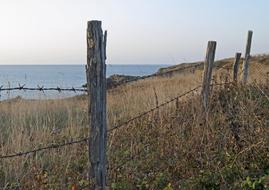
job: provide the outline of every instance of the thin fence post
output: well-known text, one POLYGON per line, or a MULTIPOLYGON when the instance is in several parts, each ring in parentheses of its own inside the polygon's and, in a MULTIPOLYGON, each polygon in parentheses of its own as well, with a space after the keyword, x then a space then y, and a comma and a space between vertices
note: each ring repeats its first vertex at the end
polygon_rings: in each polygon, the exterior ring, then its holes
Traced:
POLYGON ((246 83, 248 78, 249 65, 250 59, 250 54, 252 41, 253 31, 248 31, 247 41, 245 53, 245 58, 243 66, 243 83, 246 83))
POLYGON ((213 65, 215 57, 216 47, 217 43, 214 41, 209 41, 208 44, 206 56, 204 64, 204 68, 203 79, 201 95, 202 95, 202 101, 204 109, 207 113, 208 107, 208 102, 210 87, 211 80, 212 74, 213 65))
POLYGON ((179 98, 177 98, 176 101, 176 111, 178 114, 179 110, 179 98))
POLYGON ((238 81, 238 71, 241 57, 241 53, 236 53, 235 58, 235 60, 233 66, 233 81, 236 82, 238 81))
POLYGON ((106 31, 104 36, 101 25, 101 21, 89 21, 87 31, 87 65, 86 67, 87 83, 89 98, 89 128, 90 126, 89 142, 90 176, 91 189, 100 190, 106 190, 106 153, 107 131, 106 108, 106 67, 105 60, 106 55, 105 51, 106 43, 106 31))

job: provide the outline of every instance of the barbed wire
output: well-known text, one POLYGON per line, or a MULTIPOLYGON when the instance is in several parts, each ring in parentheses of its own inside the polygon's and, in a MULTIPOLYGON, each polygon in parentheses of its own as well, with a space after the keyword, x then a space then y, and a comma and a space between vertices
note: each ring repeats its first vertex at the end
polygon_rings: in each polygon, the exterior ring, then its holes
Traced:
MULTIPOLYGON (((176 69, 171 68, 173 69, 167 71, 154 73, 155 74, 147 75, 143 76, 134 78, 129 80, 123 81, 117 84, 113 84, 108 90, 112 90, 117 88, 121 86, 127 85, 134 82, 138 82, 138 81, 147 79, 157 77, 170 76, 179 72, 181 72, 185 70, 192 69, 196 69, 202 66, 203 66, 204 63, 202 61, 201 63, 197 63, 191 64, 191 65, 176 69)), ((214 64, 213 69, 232 69, 232 66, 223 65, 217 66, 219 65, 215 65, 214 64)))
MULTIPOLYGON (((59 148, 62 147, 75 144, 81 143, 88 140, 88 138, 83 138, 78 140, 66 142, 61 144, 54 144, 39 148, 23 152, 16 153, 7 155, 0 155, 0 159, 3 159, 16 157, 23 156, 34 153, 46 150, 59 148)), ((108 133, 114 130, 124 126, 131 122, 140 118, 154 111, 155 110, 160 108, 178 99, 179 98, 184 96, 200 88, 202 86, 197 86, 197 87, 189 91, 167 101, 153 108, 138 115, 116 126, 110 129, 108 129, 108 133)))
POLYGON ((108 129, 108 132, 110 132, 114 130, 122 127, 128 124, 133 121, 138 119, 156 110, 174 101, 182 97, 187 95, 188 94, 197 90, 202 87, 201 86, 201 85, 198 86, 182 94, 167 101, 151 109, 139 114, 139 115, 136 116, 120 124, 115 126, 110 129, 108 129))
POLYGON ((0 155, 0 159, 14 158, 15 157, 26 156, 26 155, 35 153, 46 150, 52 149, 56 149, 67 146, 75 144, 77 144, 81 143, 86 142, 88 141, 88 137, 86 138, 81 138, 76 140, 72 140, 67 142, 56 144, 52 144, 44 147, 38 148, 31 150, 23 152, 21 152, 5 155, 0 155))
MULTIPOLYGON (((8 87, 0 86, 0 92, 3 91, 13 91, 17 90, 26 91, 38 91, 42 92, 49 91, 56 91, 60 92, 67 91, 76 93, 77 92, 86 92, 88 91, 86 87, 78 88, 71 87, 67 88, 55 87, 49 87, 39 86, 39 85, 36 87, 26 87, 26 85, 20 85, 20 84, 16 87, 8 87)), ((176 69, 172 69, 164 72, 159 72, 149 75, 147 75, 135 78, 118 83, 120 84, 115 84, 110 88, 108 90, 114 89, 120 86, 146 79, 156 77, 167 76, 182 71, 189 69, 195 69, 203 65, 203 63, 196 63, 195 65, 191 65, 176 69)), ((223 66, 214 66, 214 68, 217 68, 226 69, 229 67, 224 67, 225 65, 223 66)))
MULTIPOLYGON (((134 158, 138 156, 142 153, 145 148, 151 145, 151 143, 155 142, 155 139, 154 139, 150 141, 146 141, 145 143, 141 143, 145 145, 143 150, 142 148, 139 152, 132 156, 128 158, 115 169, 118 169, 122 167, 129 162, 133 160, 134 160, 134 158)), ((162 104, 159 106, 161 107, 174 101, 196 90, 197 90, 202 86, 197 86, 197 87, 192 89, 192 90, 186 92, 162 104)), ((143 116, 155 110, 156 109, 158 109, 157 106, 156 107, 133 118, 120 125, 116 128, 115 129, 119 128, 124 126, 128 124, 127 122, 130 121, 130 122, 143 116)), ((220 86, 225 85, 234 84, 234 82, 228 82, 224 83, 220 83, 212 84, 209 86, 220 86)), ((163 138, 172 137, 179 134, 177 133, 173 133, 168 136, 166 135, 161 136, 163 137, 156 137, 159 138, 163 138)), ((114 128, 111 129, 107 131, 110 131, 114 130, 114 128)), ((108 169, 111 169, 109 166, 108 169)))
POLYGON ((124 81, 123 81, 118 84, 111 85, 113 86, 108 90, 112 90, 121 86, 126 85, 130 83, 137 82, 141 80, 144 80, 150 78, 157 77, 166 76, 177 73, 178 72, 183 71, 189 69, 194 69, 198 67, 203 65, 203 63, 196 63, 198 64, 182 67, 182 68, 167 70, 169 71, 159 72, 155 73, 150 75, 140 76, 139 77, 124 81))
MULTIPOLYGON (((17 90, 26 91, 38 91, 42 92, 47 91, 56 91, 61 92, 66 91, 75 92, 86 92, 88 91, 86 87, 78 88, 71 87, 67 88, 55 87, 49 87, 39 86, 39 85, 36 87, 26 87, 25 83, 24 85, 17 84, 19 85, 15 87, 6 87, 6 89, 3 85, 1 86, 0 87, 0 92, 3 91, 13 91, 17 90)), ((192 68, 195 68, 201 65, 191 65, 179 69, 163 72, 165 73, 156 73, 139 77, 121 82, 118 84, 114 85, 109 89, 113 89, 123 85, 141 80, 144 80, 149 78, 161 76, 168 75, 171 73, 176 73, 176 72, 192 68)))
MULTIPOLYGON (((126 125, 127 125, 133 121, 138 119, 162 107, 187 95, 197 90, 203 86, 199 85, 192 89, 169 100, 151 109, 141 113, 134 117, 126 121, 122 122, 122 123, 111 128, 106 131, 109 133, 113 131, 126 125)), ((235 82, 227 82, 225 83, 218 83, 212 84, 209 86, 218 86, 232 84, 235 82)))
MULTIPOLYGON (((82 142, 87 142, 89 138, 85 138, 81 138, 76 140, 72 140, 64 143, 57 144, 53 144, 43 147, 23 152, 16 153, 2 156, 0 154, 0 159, 6 159, 11 158, 24 156, 42 151, 53 149, 56 149, 75 144, 84 143, 82 142)), ((165 102, 155 107, 136 116, 112 128, 107 131, 110 132, 116 129, 118 129, 128 124, 133 121, 142 117, 166 105, 172 102, 197 90, 202 87, 200 85, 184 93, 165 102)), ((132 157, 127 158, 124 163, 120 164, 117 168, 120 168, 127 163, 135 158, 135 156, 130 156, 132 157)), ((211 84, 211 86, 216 86, 234 83, 232 82, 228 82, 230 83, 225 83, 211 84)), ((17 186, 14 190, 19 190, 21 186, 17 186)), ((12 190, 9 188, 3 188, 0 190, 12 190)), ((147 142, 145 146, 151 146, 148 144, 152 141, 148 142, 147 142)), ((171 137, 173 136, 178 134, 176 133, 175 133, 170 135, 171 137)), ((139 151, 139 155, 143 152, 141 151, 140 153, 139 151)), ((85 188, 89 186, 85 186, 84 188, 85 188)))
MULTIPOLYGON (((54 149, 62 147, 69 145, 80 143, 88 140, 88 138, 83 138, 81 139, 60 144, 53 144, 48 146, 35 149, 23 152, 16 153, 7 155, 0 155, 0 159, 3 159, 16 157, 23 156, 41 151, 47 150, 50 149, 54 149)), ((158 106, 140 114, 139 115, 128 120, 108 130, 108 132, 112 132, 111 131, 126 125, 127 124, 137 119, 138 119, 147 114, 166 105, 175 100, 196 90, 202 86, 199 86, 183 94, 168 101, 163 103, 158 106)))
POLYGON ((32 87, 25 87, 25 85, 19 85, 16 87, 11 87, 5 88, 2 86, 0 86, 0 92, 3 91, 12 91, 16 90, 31 91, 42 91, 40 92, 49 91, 56 91, 60 92, 65 91, 78 92, 87 92, 87 89, 85 88, 73 88, 75 87, 68 88, 52 87, 47 88, 43 86, 37 86, 36 88, 32 87))
MULTIPOLYGON (((53 149, 61 148, 62 147, 80 143, 88 141, 89 138, 88 137, 86 138, 81 138, 76 140, 72 140, 64 143, 56 144, 52 144, 44 147, 38 148, 31 150, 23 152, 20 152, 12 154, 4 155, 0 155, 0 159, 3 159, 17 157, 23 156, 46 150, 53 149)), ((115 126, 110 129, 107 130, 108 134, 109 133, 117 129, 121 128, 138 119, 166 105, 195 91, 202 87, 201 86, 201 85, 198 86, 188 91, 161 104, 151 109, 139 114, 136 116, 128 120, 123 122, 120 124, 115 126)), ((233 82, 228 82, 230 83, 223 83, 213 84, 210 86, 215 86, 229 84, 233 82)))

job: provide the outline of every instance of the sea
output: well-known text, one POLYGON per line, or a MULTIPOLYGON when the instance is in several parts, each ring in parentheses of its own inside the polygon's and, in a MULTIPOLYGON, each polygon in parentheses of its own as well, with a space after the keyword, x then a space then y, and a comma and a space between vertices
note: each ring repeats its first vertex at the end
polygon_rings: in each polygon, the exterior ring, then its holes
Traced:
MULTIPOLYGON (((72 87, 77 88, 81 88, 86 82, 85 65, 0 65, 0 85, 4 88, 8 87, 9 88, 21 86, 28 87, 51 87, 70 88, 72 87)), ((82 93, 76 92, 61 92, 45 91, 47 92, 15 90, 17 91, 0 91, 0 100, 12 99, 13 98, 20 97, 28 99, 46 99, 63 98, 78 95, 82 93)), ((108 77, 114 74, 118 74, 136 76, 143 76, 151 74, 157 72, 161 68, 169 66, 167 65, 107 65, 107 77, 108 77)))

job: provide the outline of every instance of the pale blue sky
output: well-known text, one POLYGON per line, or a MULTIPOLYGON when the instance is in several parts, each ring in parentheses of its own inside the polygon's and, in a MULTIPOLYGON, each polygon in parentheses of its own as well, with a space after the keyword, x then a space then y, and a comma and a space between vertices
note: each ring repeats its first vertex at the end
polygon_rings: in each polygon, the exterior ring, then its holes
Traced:
POLYGON ((203 60, 205 55, 205 51, 208 39, 218 41, 217 52, 217 58, 232 57, 236 51, 244 51, 247 31, 250 29, 254 31, 252 54, 269 53, 269 0, 263 0, 146 0, 21 0, 0 0, 0 64, 86 64, 86 50, 85 33, 88 20, 103 20, 103 29, 108 29, 108 64, 174 64, 188 61, 203 60))

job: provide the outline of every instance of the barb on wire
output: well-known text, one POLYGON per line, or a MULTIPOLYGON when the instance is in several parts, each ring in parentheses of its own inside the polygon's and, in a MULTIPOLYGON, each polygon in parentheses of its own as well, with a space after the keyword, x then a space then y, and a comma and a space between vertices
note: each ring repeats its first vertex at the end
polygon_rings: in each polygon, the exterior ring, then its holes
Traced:
POLYGON ((29 154, 32 154, 38 152, 47 150, 52 149, 57 149, 62 147, 71 145, 76 144, 82 143, 88 141, 88 138, 80 138, 82 139, 74 140, 73 140, 66 142, 58 144, 52 144, 44 147, 38 148, 31 150, 23 152, 21 152, 5 155, 0 155, 0 159, 12 158, 16 157, 25 156, 29 154))
POLYGON ((38 84, 37 86, 40 92, 41 90, 44 94, 44 89, 43 91, 44 86, 41 86, 41 88, 38 84))

